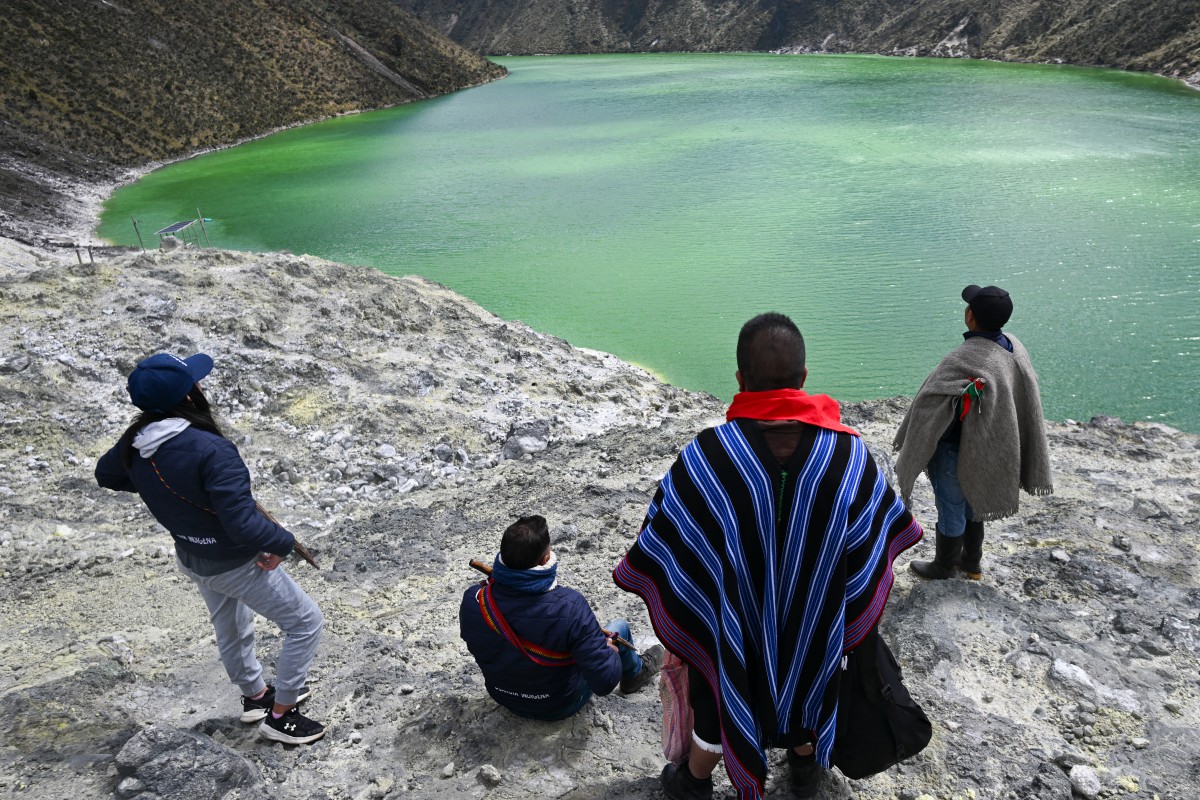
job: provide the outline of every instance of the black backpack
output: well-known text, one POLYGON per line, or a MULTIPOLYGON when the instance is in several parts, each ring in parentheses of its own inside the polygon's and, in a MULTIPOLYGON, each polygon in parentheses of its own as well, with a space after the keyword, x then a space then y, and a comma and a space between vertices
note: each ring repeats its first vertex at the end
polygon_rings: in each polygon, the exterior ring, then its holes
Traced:
POLYGON ((900 666, 877 630, 873 630, 859 647, 847 654, 839 691, 838 713, 832 762, 849 779, 862 779, 881 772, 923 750, 932 738, 932 727, 929 719, 904 686, 900 666))

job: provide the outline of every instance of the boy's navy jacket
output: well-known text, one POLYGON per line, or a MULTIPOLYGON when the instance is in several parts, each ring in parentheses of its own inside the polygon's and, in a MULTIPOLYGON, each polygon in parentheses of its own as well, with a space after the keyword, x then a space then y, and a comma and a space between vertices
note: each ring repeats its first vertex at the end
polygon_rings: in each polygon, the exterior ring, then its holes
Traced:
POLYGON ((138 493, 152 514, 173 536, 177 548, 213 561, 250 560, 262 551, 286 557, 293 545, 292 533, 260 513, 252 494, 249 473, 234 444, 225 438, 189 426, 160 445, 151 458, 143 457, 135 447, 131 465, 126 469, 121 443, 117 444, 99 459, 95 473, 99 486, 115 490, 138 493))
POLYGON ((530 593, 493 583, 493 597, 501 612, 518 637, 542 648, 571 654, 576 664, 568 666, 543 666, 536 663, 488 625, 481 613, 477 597, 481 584, 472 585, 464 594, 460 610, 460 634, 482 671, 487 691, 497 702, 522 716, 552 719, 578 699, 585 686, 597 695, 608 695, 621 679, 621 662, 618 653, 609 646, 599 623, 584 597, 576 590, 559 586, 546 592, 530 593))

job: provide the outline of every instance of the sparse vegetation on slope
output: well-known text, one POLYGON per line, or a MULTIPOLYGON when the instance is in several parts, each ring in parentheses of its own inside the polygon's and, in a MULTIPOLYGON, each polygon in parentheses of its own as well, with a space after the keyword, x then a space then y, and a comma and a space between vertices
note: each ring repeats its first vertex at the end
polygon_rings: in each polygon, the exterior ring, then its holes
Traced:
POLYGON ((352 3, 323 0, 232 0, 220 3, 174 3, 151 0, 130 0, 60 3, 47 0, 16 0, 6 5, 0 26, 0 208, 0 232, 12 235, 22 219, 53 213, 55 204, 71 201, 54 188, 55 178, 111 179, 116 169, 169 159, 228 144, 287 125, 355 110, 392 105, 477 84, 504 75, 503 69, 449 41, 387 0, 358 0, 352 3))

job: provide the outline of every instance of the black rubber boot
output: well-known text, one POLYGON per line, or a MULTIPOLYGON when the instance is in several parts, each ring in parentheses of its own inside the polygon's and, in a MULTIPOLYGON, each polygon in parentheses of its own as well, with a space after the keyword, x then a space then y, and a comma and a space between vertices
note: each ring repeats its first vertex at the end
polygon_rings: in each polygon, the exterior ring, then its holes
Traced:
POLYGON ((802 800, 816 796, 819 791, 824 770, 817 763, 815 753, 804 756, 797 755, 792 748, 787 750, 787 761, 791 770, 791 786, 793 796, 802 800))
POLYGON ((963 536, 953 538, 944 536, 939 529, 935 529, 936 537, 936 552, 934 561, 910 561, 910 570, 924 579, 945 579, 953 576, 963 550, 963 536))
POLYGON ((981 561, 982 557, 982 549, 984 538, 984 523, 980 521, 968 521, 962 539, 963 545, 959 567, 969 579, 976 580, 982 579, 981 561))

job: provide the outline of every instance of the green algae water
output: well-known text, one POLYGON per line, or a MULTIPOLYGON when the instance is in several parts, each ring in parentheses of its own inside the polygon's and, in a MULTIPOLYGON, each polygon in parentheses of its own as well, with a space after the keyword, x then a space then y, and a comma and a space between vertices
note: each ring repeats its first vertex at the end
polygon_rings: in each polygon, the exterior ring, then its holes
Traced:
POLYGON ((1103 70, 963 61, 856 57, 682 54, 503 58, 512 75, 502 81, 421 103, 306 126, 164 168, 117 192, 107 204, 99 234, 114 243, 137 244, 130 217, 147 233, 202 210, 213 246, 252 250, 288 250, 438 280, 507 318, 643 365, 672 383, 729 398, 734 392, 734 344, 739 326, 754 313, 777 309, 795 318, 808 340, 810 388, 847 401, 913 393, 940 357, 961 340, 964 284, 999 284, 1015 296, 1011 330, 1027 345, 1040 374, 1047 417, 1086 419, 1097 413, 1152 420, 1200 432, 1200 94, 1165 79, 1103 70))

